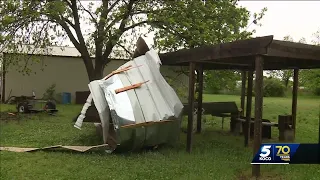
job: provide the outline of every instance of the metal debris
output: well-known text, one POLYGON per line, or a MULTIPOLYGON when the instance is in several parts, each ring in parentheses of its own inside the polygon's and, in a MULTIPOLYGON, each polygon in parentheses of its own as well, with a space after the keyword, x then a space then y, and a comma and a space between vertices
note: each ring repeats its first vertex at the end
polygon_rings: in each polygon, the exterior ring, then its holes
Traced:
POLYGON ((103 145, 89 146, 65 146, 59 145, 51 146, 40 148, 33 148, 15 147, 0 147, 0 151, 4 151, 19 152, 28 152, 44 150, 64 149, 80 152, 85 152, 91 150, 100 148, 104 148, 108 149, 108 144, 101 144, 103 145))

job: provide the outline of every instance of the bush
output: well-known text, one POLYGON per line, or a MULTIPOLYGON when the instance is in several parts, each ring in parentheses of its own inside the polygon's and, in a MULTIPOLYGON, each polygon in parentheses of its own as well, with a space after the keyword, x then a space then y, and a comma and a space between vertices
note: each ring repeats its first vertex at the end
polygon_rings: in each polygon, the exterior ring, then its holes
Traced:
POLYGON ((264 78, 263 95, 265 97, 281 97, 285 96, 285 93, 286 89, 282 82, 278 79, 274 78, 266 78, 265 80, 264 78))
POLYGON ((320 87, 317 87, 313 89, 313 91, 314 95, 319 96, 320 96, 320 87))
POLYGON ((57 84, 53 84, 47 88, 43 96, 43 99, 51 100, 55 100, 56 90, 55 91, 56 85, 57 84))

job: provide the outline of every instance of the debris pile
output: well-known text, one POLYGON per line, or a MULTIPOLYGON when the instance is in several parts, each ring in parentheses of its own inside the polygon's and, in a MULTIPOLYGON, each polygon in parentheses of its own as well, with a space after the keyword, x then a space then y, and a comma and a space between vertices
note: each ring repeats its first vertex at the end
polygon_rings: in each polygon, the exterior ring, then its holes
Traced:
POLYGON ((173 143, 178 139, 183 106, 177 95, 170 85, 166 81, 160 72, 161 61, 156 51, 147 49, 145 53, 124 64, 101 80, 92 81, 88 84, 91 93, 88 98, 74 126, 80 129, 87 110, 93 103, 96 108, 100 116, 101 123, 94 123, 98 131, 102 134, 104 143, 109 145, 111 151, 118 149, 129 151, 151 146, 168 143, 173 143))
POLYGON ((58 149, 67 149, 75 151, 83 152, 98 148, 103 148, 106 152, 110 153, 116 150, 128 151, 132 151, 147 147, 156 147, 161 144, 175 143, 179 139, 180 131, 180 125, 183 109, 183 105, 174 90, 166 81, 160 72, 161 61, 156 51, 149 49, 141 37, 137 43, 137 47, 132 60, 124 64, 101 80, 92 81, 88 84, 91 93, 88 97, 79 116, 78 116, 74 126, 80 130, 83 122, 86 117, 86 113, 89 107, 95 106, 101 122, 94 124, 103 138, 103 145, 93 146, 65 146, 59 145, 41 148, 4 147, 0 147, 0 151, 28 152, 41 150, 58 149))

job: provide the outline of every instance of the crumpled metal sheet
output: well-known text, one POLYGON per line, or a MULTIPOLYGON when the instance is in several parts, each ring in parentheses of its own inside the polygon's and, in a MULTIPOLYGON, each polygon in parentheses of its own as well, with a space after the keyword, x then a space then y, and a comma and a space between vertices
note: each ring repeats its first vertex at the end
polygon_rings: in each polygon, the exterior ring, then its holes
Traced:
MULTIPOLYGON (((88 108, 93 100, 100 117, 101 122, 94 124, 99 134, 103 136, 104 144, 108 143, 113 150, 134 151, 146 147, 156 146, 161 144, 174 143, 179 139, 180 131, 180 124, 182 117, 183 105, 175 91, 167 82, 160 72, 161 61, 159 56, 155 50, 149 50, 142 38, 139 38, 136 55, 132 60, 127 62, 101 80, 91 81, 89 87, 91 93, 82 109, 81 114, 75 123, 75 127, 80 128, 88 108), (117 93, 119 89, 131 87, 143 82, 147 82, 136 88, 119 93, 117 93), (109 141, 110 137, 114 139, 109 141)), ((76 150, 87 150, 85 148, 76 150)))
POLYGON ((0 147, 0 151, 4 151, 19 152, 27 152, 43 150, 51 150, 60 148, 61 149, 66 149, 75 151, 80 152, 84 152, 95 149, 105 147, 107 148, 108 146, 108 144, 101 144, 103 145, 89 146, 65 146, 59 145, 51 146, 40 148, 33 148, 15 147, 0 147))
POLYGON ((165 121, 152 122, 130 125, 123 126, 116 130, 117 135, 118 139, 118 145, 115 151, 135 151, 140 149, 144 147, 150 147, 162 144, 175 144, 179 141, 180 129, 180 120, 163 120, 165 121))

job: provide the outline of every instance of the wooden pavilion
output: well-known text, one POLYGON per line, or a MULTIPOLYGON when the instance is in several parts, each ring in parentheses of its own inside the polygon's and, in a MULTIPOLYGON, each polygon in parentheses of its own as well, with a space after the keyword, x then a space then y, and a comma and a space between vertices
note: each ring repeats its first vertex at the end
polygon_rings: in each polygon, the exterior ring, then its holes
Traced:
MULTIPOLYGON (((272 35, 245 40, 241 40, 233 42, 207 46, 199 47, 191 49, 184 49, 173 52, 159 54, 163 65, 180 66, 189 66, 189 92, 188 103, 189 109, 194 109, 195 105, 195 71, 197 71, 198 77, 198 87, 199 89, 197 106, 198 112, 201 112, 202 108, 203 80, 203 70, 238 70, 242 71, 242 81, 241 104, 241 108, 244 109, 245 99, 245 91, 247 91, 246 115, 246 119, 244 131, 245 139, 245 145, 248 146, 251 116, 253 81, 253 74, 255 71, 255 98, 254 121, 254 138, 253 153, 255 154, 259 149, 262 141, 261 134, 263 106, 263 70, 275 70, 294 69, 293 79, 292 102, 292 113, 293 127, 294 133, 296 126, 298 79, 299 69, 311 69, 320 68, 320 46, 316 46, 298 43, 274 40, 272 35), (247 90, 246 89, 246 79, 248 79, 247 90)), ((188 118, 187 143, 187 151, 191 153, 192 147, 193 111, 188 111, 188 118)), ((255 177, 260 175, 260 165, 253 165, 252 169, 252 173, 255 177)), ((201 133, 201 113, 197 115, 197 131, 201 133)), ((319 136, 320 139, 320 131, 319 136)))

